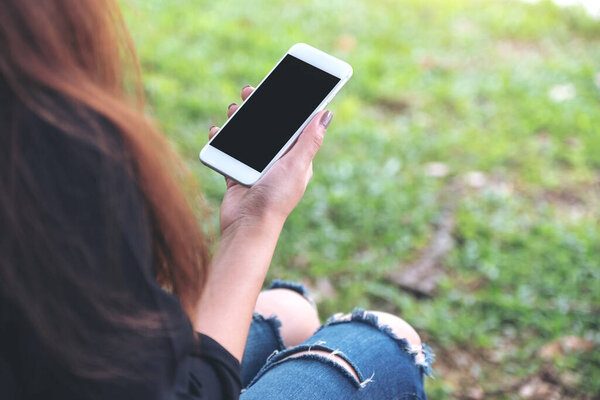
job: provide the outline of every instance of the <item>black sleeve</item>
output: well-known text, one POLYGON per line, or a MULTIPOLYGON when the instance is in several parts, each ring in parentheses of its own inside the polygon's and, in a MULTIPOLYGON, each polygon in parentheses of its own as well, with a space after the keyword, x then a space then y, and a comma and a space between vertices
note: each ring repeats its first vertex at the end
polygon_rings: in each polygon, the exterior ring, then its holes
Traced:
POLYGON ((198 340, 195 344, 192 354, 190 373, 190 383, 188 392, 192 396, 203 399, 221 399, 225 400, 238 399, 241 389, 241 379, 240 362, 217 342, 208 336, 200 334, 198 340))

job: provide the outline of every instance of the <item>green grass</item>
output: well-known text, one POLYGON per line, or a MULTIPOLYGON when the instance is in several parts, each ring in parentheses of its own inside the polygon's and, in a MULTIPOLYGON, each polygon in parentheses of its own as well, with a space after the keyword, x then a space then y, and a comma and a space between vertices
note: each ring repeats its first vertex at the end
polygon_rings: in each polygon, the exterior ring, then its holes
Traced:
MULTIPOLYGON (((354 67, 354 78, 330 105, 335 117, 315 164, 315 174, 303 200, 286 223, 272 265, 270 277, 300 280, 317 289, 322 317, 357 306, 389 310, 409 320, 439 355, 436 378, 426 383, 430 398, 477 398, 478 390, 488 398, 516 398, 518 391, 536 376, 566 398, 592 398, 600 395, 600 351, 568 349, 550 358, 539 356, 543 346, 570 334, 600 344, 600 23, 576 8, 561 9, 548 2, 527 5, 516 1, 450 0, 238 1, 128 0, 124 7, 141 59, 149 108, 198 179, 215 216, 224 188, 222 177, 202 166, 196 156, 207 139, 208 126, 223 124, 227 105, 238 100, 241 86, 258 83, 283 53, 295 42, 306 42, 346 60, 354 67), (456 200, 455 247, 443 259, 444 276, 434 297, 417 298, 401 290, 385 276, 413 261, 430 239, 450 185, 464 186, 456 200), (557 85, 572 85, 576 95, 570 100, 554 102, 548 92, 557 85), (428 175, 426 164, 440 161, 448 166, 448 175, 436 178, 428 175), (483 172, 485 180, 468 184, 472 171, 483 172)), ((204 223, 214 229, 216 219, 204 223)))

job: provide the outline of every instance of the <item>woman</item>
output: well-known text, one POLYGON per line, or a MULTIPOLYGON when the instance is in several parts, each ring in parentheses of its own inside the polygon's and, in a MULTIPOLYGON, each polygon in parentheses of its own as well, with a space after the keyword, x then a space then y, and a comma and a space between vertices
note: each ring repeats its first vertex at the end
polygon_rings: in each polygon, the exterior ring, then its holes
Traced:
MULTIPOLYGON (((250 190, 229 180, 220 213, 221 241, 210 261, 204 236, 178 183, 181 179, 179 164, 166 142, 143 115, 135 54, 115 0, 3 0, 0 4, 0 388, 4 399, 236 399, 277 399, 424 399, 423 376, 429 369, 428 356, 416 332, 398 316, 356 309, 351 315, 336 315, 320 328, 317 314, 303 286, 276 281, 268 291, 260 292, 283 222, 299 201, 312 174, 312 161, 333 114, 321 111, 302 134, 292 149, 250 190)), ((248 86, 242 89, 243 100, 254 90, 248 86)), ((227 111, 230 116, 237 107, 234 103, 227 111)))

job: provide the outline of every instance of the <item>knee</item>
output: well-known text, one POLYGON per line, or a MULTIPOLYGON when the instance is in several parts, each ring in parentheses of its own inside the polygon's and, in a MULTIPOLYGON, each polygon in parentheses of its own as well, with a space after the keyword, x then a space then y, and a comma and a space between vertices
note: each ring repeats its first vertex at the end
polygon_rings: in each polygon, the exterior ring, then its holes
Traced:
POLYGON ((265 317, 269 317, 273 315, 277 316, 282 324, 280 332, 285 345, 289 347, 299 344, 310 337, 317 329, 320 325, 320 323, 316 309, 311 305, 307 299, 293 290, 279 288, 264 291, 260 293, 256 304, 255 311, 265 317))
MULTIPOLYGON (((420 348, 422 343, 420 337, 414 328, 404 320, 390 313, 379 311, 367 311, 367 313, 376 316, 379 326, 386 326, 390 327, 393 334, 399 338, 406 339, 409 345, 420 348)), ((337 363, 358 380, 360 380, 359 376, 355 368, 347 361, 343 358, 337 355, 338 351, 330 351, 310 349, 305 351, 301 351, 288 356, 287 358, 299 357, 308 354, 317 354, 327 358, 337 363)), ((351 320, 351 314, 343 314, 339 313, 334 316, 335 319, 342 320, 351 320)), ((424 360, 424 354, 422 348, 417 356, 424 360)), ((367 379, 366 381, 361 382, 361 386, 371 380, 367 379)))
POLYGON ((402 319, 392 314, 386 312, 378 311, 367 311, 371 314, 375 315, 378 319, 379 325, 386 325, 390 327, 395 335, 400 338, 405 338, 411 346, 421 346, 421 339, 419 335, 416 331, 412 326, 402 319))

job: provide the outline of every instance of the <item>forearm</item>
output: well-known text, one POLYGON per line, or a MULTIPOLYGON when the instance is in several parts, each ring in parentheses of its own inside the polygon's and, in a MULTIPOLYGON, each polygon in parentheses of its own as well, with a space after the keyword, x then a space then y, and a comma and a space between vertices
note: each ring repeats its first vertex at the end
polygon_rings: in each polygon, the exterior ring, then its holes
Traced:
POLYGON ((270 264, 283 223, 281 219, 272 217, 251 221, 244 221, 225 232, 211 263, 211 270, 196 311, 195 330, 213 338, 241 361, 255 304, 270 264))

